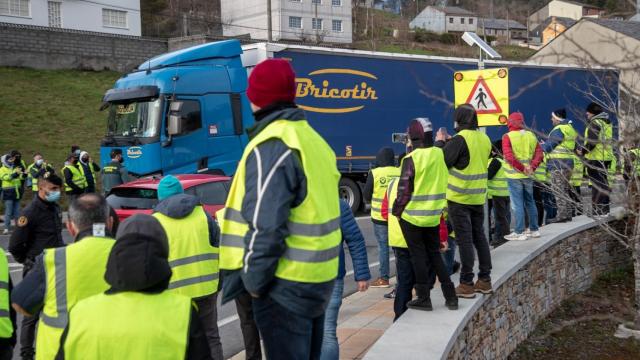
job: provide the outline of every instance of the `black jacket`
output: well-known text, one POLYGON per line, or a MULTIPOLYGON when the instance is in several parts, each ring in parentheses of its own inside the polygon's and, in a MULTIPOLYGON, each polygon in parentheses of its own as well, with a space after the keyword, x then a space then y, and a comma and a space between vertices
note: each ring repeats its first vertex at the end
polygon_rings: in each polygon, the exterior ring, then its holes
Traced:
MULTIPOLYGON (((333 289, 333 281, 315 284, 295 282, 276 278, 275 273, 278 263, 286 248, 284 240, 288 234, 287 223, 291 208, 300 205, 306 196, 307 182, 299 155, 287 147, 281 140, 275 139, 260 143, 246 160, 245 195, 242 206, 242 215, 249 224, 249 230, 245 238, 245 253, 249 252, 249 245, 253 244, 250 257, 242 270, 232 271, 223 273, 223 303, 240 295, 245 289, 254 296, 262 297, 269 296, 277 303, 299 315, 313 318, 323 314, 333 289), (261 200, 258 205, 258 192, 259 182, 262 186, 261 200)), ((305 119, 305 113, 293 104, 279 104, 262 109, 255 114, 257 122, 248 132, 249 137, 253 138, 268 125, 276 120, 300 121, 305 119)))
POLYGON ((64 246, 61 232, 62 230, 62 223, 60 207, 56 203, 52 203, 42 200, 39 196, 35 196, 33 200, 22 212, 22 214, 17 221, 17 226, 10 239, 9 244, 9 250, 17 262, 24 263, 28 260, 32 263, 37 256, 41 254, 44 249, 64 246))
POLYGON ((595 120, 601 120, 608 124, 612 123, 607 113, 602 113, 595 116, 590 120, 588 124, 586 138, 584 144, 583 151, 585 154, 593 150, 598 144, 602 143, 600 136, 601 127, 599 125, 595 120))
MULTIPOLYGON (((67 168, 64 168, 63 171, 64 183, 69 186, 72 190, 70 191, 65 192, 70 195, 79 195, 84 193, 85 189, 78 187, 73 181, 73 175, 71 171, 67 168)), ((73 165, 71 166, 75 166, 80 170, 78 171, 82 171, 78 166, 80 165, 73 165)))
MULTIPOLYGON (((392 148, 385 147, 381 149, 376 156, 375 167, 384 167, 395 166, 395 155, 392 148)), ((371 203, 374 189, 374 180, 373 175, 371 169, 368 173, 365 185, 363 191, 363 197, 367 202, 371 203)), ((374 219, 372 219, 372 222, 378 224, 387 225, 387 222, 374 219)))

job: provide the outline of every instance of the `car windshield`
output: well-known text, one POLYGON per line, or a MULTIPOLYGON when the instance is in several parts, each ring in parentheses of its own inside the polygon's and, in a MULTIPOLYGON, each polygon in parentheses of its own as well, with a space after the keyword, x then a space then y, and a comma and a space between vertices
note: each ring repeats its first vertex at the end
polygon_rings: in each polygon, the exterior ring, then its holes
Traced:
POLYGON ((158 203, 157 194, 157 190, 153 189, 125 188, 113 188, 111 194, 107 197, 107 201, 111 207, 115 209, 132 210, 146 210, 151 209, 158 203))
POLYGON ((107 135, 119 137, 153 137, 159 134, 161 114, 161 98, 154 101, 146 102, 135 102, 127 104, 111 104, 109 110, 107 135))

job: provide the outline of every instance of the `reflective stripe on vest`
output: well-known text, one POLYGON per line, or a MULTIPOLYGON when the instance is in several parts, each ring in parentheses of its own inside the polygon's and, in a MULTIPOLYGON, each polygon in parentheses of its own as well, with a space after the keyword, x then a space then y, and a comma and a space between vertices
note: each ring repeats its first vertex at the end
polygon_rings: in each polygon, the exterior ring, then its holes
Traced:
POLYGON ((68 312, 75 306, 77 302, 88 297, 105 291, 109 287, 104 278, 108 256, 115 242, 112 238, 87 237, 66 247, 46 250, 43 257, 46 283, 44 306, 41 313, 36 342, 36 359, 54 359, 58 351, 61 335, 68 322, 68 312))
POLYGON ((4 339, 8 339, 12 337, 14 329, 10 316, 9 278, 9 272, 8 261, 4 250, 0 248, 0 338, 4 339))
MULTIPOLYGON (((488 180, 488 188, 487 192, 490 199, 494 196, 504 197, 509 196, 508 184, 505 172, 504 160, 500 158, 495 159, 500 162, 501 166, 492 179, 488 180)), ((493 159, 489 159, 489 165, 490 165, 493 159)))
POLYGON ((389 211, 388 220, 388 236, 389 246, 394 247, 404 248, 408 248, 406 241, 404 237, 397 217, 391 214, 391 210, 395 201, 397 197, 397 190, 399 182, 399 178, 394 178, 390 184, 387 191, 387 195, 389 211))
MULTIPOLYGON (((76 167, 72 165, 65 165, 62 170, 63 178, 64 180, 64 169, 69 169, 72 175, 72 182, 77 186, 82 189, 87 188, 87 181, 81 170, 76 167)), ((65 191, 72 191, 72 189, 67 183, 65 179, 65 191)))
POLYGON ((212 246, 209 241, 210 236, 207 216, 202 206, 196 206, 190 214, 183 218, 175 219, 158 212, 152 215, 157 218, 167 233, 169 244, 169 263, 172 269, 172 277, 168 288, 178 294, 184 295, 193 299, 213 294, 218 291, 219 273, 219 249, 212 246))
POLYGON ((549 179, 549 177, 547 169, 546 160, 545 160, 537 167, 534 173, 534 179, 539 182, 548 183, 549 179))
POLYGON ((2 189, 4 191, 15 191, 16 196, 19 200, 20 196, 21 179, 20 177, 12 178, 13 173, 15 172, 15 168, 8 168, 3 165, 0 165, 0 177, 2 189))
POLYGON ((446 199, 460 204, 473 205, 479 205, 484 204, 486 196, 487 186, 487 161, 489 157, 491 149, 491 143, 487 135, 477 130, 462 130, 455 136, 463 136, 469 150, 470 157, 469 164, 465 169, 461 170, 452 167, 449 169, 448 184, 446 194, 446 199))
POLYGON ((287 280, 306 283, 317 283, 331 281, 337 276, 339 251, 341 241, 338 184, 340 176, 337 170, 335 155, 323 139, 303 120, 294 121, 276 120, 270 124, 247 145, 233 180, 230 192, 224 210, 217 213, 221 228, 220 268, 231 270, 249 266, 252 243, 256 233, 249 233, 247 245, 244 241, 250 228, 242 215, 241 209, 245 191, 245 174, 247 157, 256 150, 258 145, 272 138, 281 139, 289 148, 299 153, 307 182, 307 192, 306 197, 299 206, 291 209, 287 225, 289 233, 285 239, 286 249, 277 266, 275 277, 287 280), (245 263, 245 256, 249 259, 249 264, 245 263), (249 251, 245 254, 245 246, 249 251))
MULTIPOLYGON (((518 161, 524 165, 528 165, 533 158, 537 144, 537 139, 531 131, 525 130, 519 130, 517 131, 511 131, 506 134, 509 138, 514 156, 518 161)), ((507 178, 512 179, 525 179, 529 177, 525 174, 515 169, 505 160, 505 170, 507 178)))
POLYGON ((382 199, 385 193, 391 180, 400 176, 400 168, 393 166, 389 166, 387 167, 383 167, 372 169, 373 181, 373 192, 371 204, 371 218, 380 221, 387 221, 382 217, 381 210, 382 199))
POLYGON ((573 158, 574 167, 573 168, 571 177, 571 181, 570 181, 572 186, 577 187, 581 186, 583 180, 584 172, 584 165, 583 163, 578 156, 574 155, 573 158))
POLYGON ((563 135, 562 141, 554 148, 552 152, 547 155, 547 159, 572 159, 573 157, 576 144, 576 140, 577 134, 575 130, 572 125, 568 124, 561 124, 554 127, 550 134, 550 135, 557 129, 561 131, 563 135))
POLYGON ((192 310, 191 299, 166 291, 158 294, 148 294, 136 292, 121 292, 109 295, 99 294, 85 299, 77 304, 70 313, 70 324, 64 347, 65 359, 91 359, 96 360, 119 359, 184 359, 187 352, 190 321, 192 310))
POLYGON ((414 164, 415 171, 412 196, 401 215, 402 219, 416 226, 423 227, 430 227, 437 226, 440 222, 440 216, 443 210, 446 206, 446 191, 449 174, 448 174, 443 152, 441 148, 435 147, 428 148, 419 148, 414 150, 404 158, 411 158, 414 164))
MULTIPOLYGON (((612 145, 613 139, 613 129, 612 124, 607 122, 600 118, 594 118, 590 121, 596 122, 600 129, 598 136, 598 141, 593 149, 585 155, 585 159, 590 160, 610 161, 614 158, 612 145)), ((585 130, 585 139, 588 139, 589 125, 585 130)))

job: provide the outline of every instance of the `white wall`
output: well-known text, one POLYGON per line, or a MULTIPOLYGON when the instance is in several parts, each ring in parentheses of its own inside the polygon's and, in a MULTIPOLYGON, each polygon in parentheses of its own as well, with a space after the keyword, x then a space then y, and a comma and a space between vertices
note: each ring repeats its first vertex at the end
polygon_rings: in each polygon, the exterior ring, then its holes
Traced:
POLYGON ((467 31, 472 32, 476 32, 477 28, 478 18, 474 16, 470 15, 463 16, 457 15, 446 15, 445 24, 446 32, 463 32, 467 31), (473 24, 469 24, 469 19, 472 19, 473 24), (450 19, 453 18, 453 22, 451 24, 450 19), (463 25, 461 19, 464 19, 464 23, 463 25))
POLYGON ((444 12, 437 10, 432 7, 427 7, 413 20, 410 23, 410 28, 414 29, 417 28, 421 28, 432 32, 440 34, 446 32, 445 21, 445 17, 444 12))
POLYGON ((561 1, 556 1, 549 2, 549 16, 564 17, 570 18, 576 20, 582 19, 583 14, 583 7, 579 5, 568 3, 561 1))
MULTIPOLYGON (((139 0, 104 0, 96 1, 107 5, 102 5, 90 2, 75 0, 60 0, 61 6, 61 10, 62 28, 137 36, 141 36, 141 29, 140 6, 139 0), (107 27, 103 26, 102 17, 102 8, 127 11, 127 28, 121 28, 107 27)), ((49 26, 48 19, 48 0, 30 0, 31 12, 30 17, 0 16, 0 22, 4 22, 40 26, 49 26)))

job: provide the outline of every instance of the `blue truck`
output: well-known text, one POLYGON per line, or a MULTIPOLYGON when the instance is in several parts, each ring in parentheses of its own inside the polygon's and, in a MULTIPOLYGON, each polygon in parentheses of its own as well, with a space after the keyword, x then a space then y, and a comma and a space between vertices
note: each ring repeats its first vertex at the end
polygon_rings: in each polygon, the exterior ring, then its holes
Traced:
MULTIPOLYGON (((232 175, 248 141, 245 131, 254 121, 246 94, 248 72, 259 62, 268 58, 282 58, 290 61, 296 73, 296 101, 306 112, 311 125, 323 136, 335 152, 342 175, 340 193, 354 209, 363 208, 362 186, 380 148, 386 146, 393 147, 397 154, 404 151, 404 145, 392 142, 392 134, 404 132, 410 119, 417 117, 429 117, 436 128, 446 127, 453 133, 454 72, 476 69, 478 64, 472 59, 423 56, 265 43, 241 46, 235 39, 192 47, 158 56, 143 63, 134 71, 121 77, 103 98, 103 108, 108 109, 107 132, 101 144, 101 157, 103 164, 109 161, 109 152, 115 148, 122 148, 129 173, 137 177, 168 174, 205 173, 232 175)), ((583 109, 600 90, 609 99, 618 99, 618 72, 606 69, 595 70, 573 67, 543 66, 514 62, 485 61, 486 67, 505 67, 509 69, 510 111, 523 111, 530 126, 541 132, 547 132, 551 129, 550 112, 563 106, 577 121, 584 117, 583 109)), ((506 131, 506 126, 489 126, 485 130, 492 139, 499 139, 506 131)), ((583 130, 582 120, 576 122, 579 133, 583 130)))

